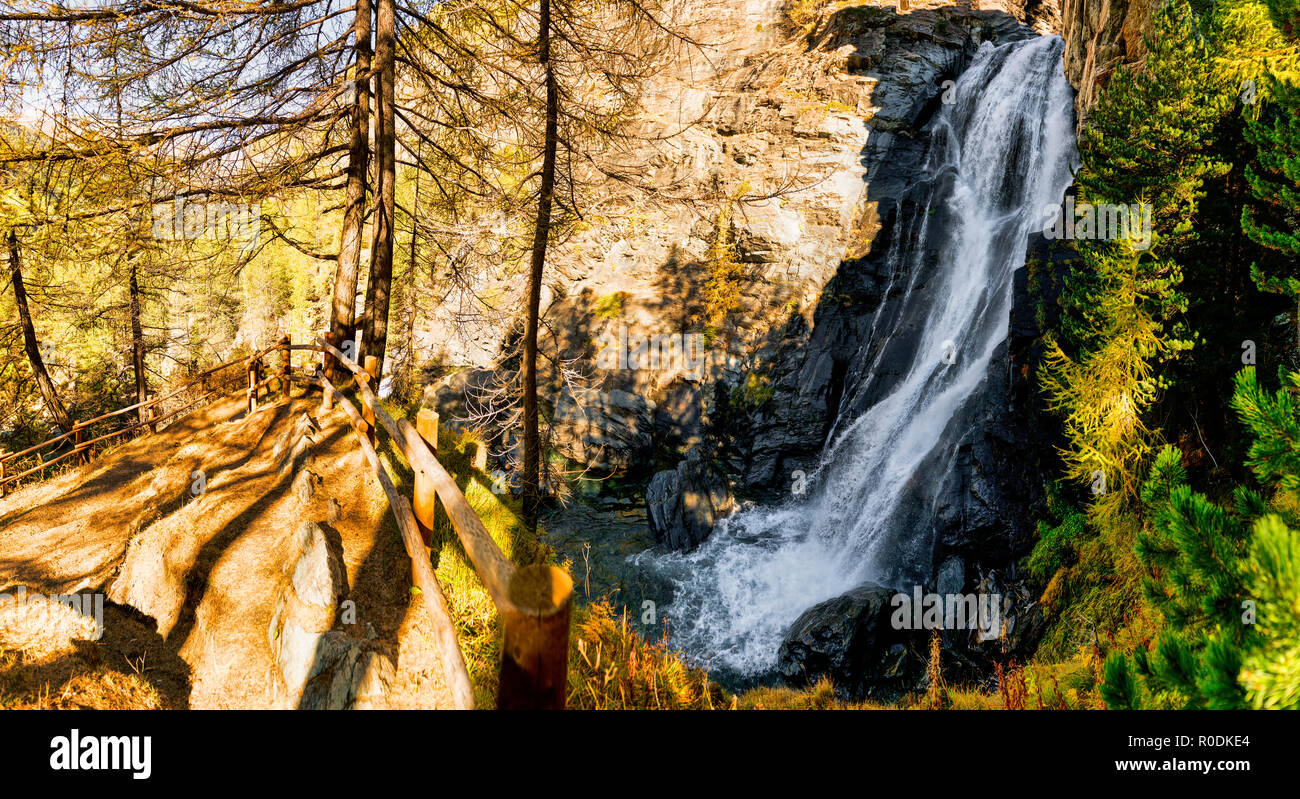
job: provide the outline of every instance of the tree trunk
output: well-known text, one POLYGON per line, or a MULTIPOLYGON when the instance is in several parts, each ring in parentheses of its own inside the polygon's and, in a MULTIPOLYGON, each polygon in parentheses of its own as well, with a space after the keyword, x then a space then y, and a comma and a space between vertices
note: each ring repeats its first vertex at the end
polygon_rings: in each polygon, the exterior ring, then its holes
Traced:
MULTIPOLYGON (((418 307, 419 294, 416 267, 418 239, 418 217, 421 192, 420 171, 418 166, 412 175, 413 187, 413 196, 410 210, 411 232, 408 259, 408 272, 405 279, 406 293, 405 316, 402 334, 402 346, 407 355, 404 385, 409 391, 413 388, 418 365, 414 357, 415 347, 415 336, 414 332, 418 307)), ((416 164, 423 164, 423 142, 417 143, 416 164)))
POLYGON ((545 71, 546 95, 544 146, 538 207, 532 248, 528 289, 528 311, 521 373, 523 398, 524 458, 522 480, 524 521, 529 528, 535 530, 540 508, 540 443, 536 369, 541 287, 550 229, 554 190, 558 133, 558 87, 550 58, 551 20, 550 0, 540 0, 539 59, 545 71))
MULTIPOLYGON (((366 201, 370 119, 369 88, 371 61, 372 33, 370 0, 357 0, 353 29, 355 50, 354 77, 355 98, 352 111, 344 217, 341 231, 339 257, 333 294, 330 329, 331 343, 342 348, 342 342, 355 336, 356 325, 355 308, 366 201)), ((333 359, 327 359, 326 377, 336 383, 333 359)))
MULTIPOLYGON (((137 274, 137 261, 131 258, 129 277, 129 307, 132 343, 132 357, 135 381, 137 403, 144 403, 148 398, 148 390, 145 359, 145 350, 141 317, 141 298, 137 274)), ((138 414, 141 424, 148 424, 150 409, 140 408, 138 414)))
POLYGON ((47 409, 60 429, 66 433, 73 429, 73 421, 59 398, 55 387, 49 375, 40 352, 21 272, 19 244, 15 232, 11 230, 8 236, 8 245, 12 282, 24 340, 25 349, 40 392, 47 409))
POLYGON ((362 353, 365 357, 374 356, 378 363, 378 375, 382 378, 387 336, 394 245, 393 222, 395 203, 395 144, 394 73, 395 17, 393 0, 377 0, 376 39, 377 98, 375 119, 377 156, 376 173, 376 202, 374 216, 372 252, 366 299, 366 314, 364 326, 362 353))

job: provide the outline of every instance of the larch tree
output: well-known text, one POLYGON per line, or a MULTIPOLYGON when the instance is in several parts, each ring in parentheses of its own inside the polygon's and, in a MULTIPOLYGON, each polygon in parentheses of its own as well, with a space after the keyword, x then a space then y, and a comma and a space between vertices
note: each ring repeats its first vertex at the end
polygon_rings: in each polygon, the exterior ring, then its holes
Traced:
MULTIPOLYGON (((518 448, 511 448, 529 523, 536 522, 544 476, 542 361, 549 357, 537 343, 546 266, 551 247, 583 216, 593 187, 613 184, 634 191, 653 191, 639 184, 639 168, 614 158, 632 142, 645 143, 631 125, 643 83, 662 69, 671 44, 694 45, 675 26, 664 5, 615 1, 559 0, 525 3, 508 0, 423 7, 398 6, 400 93, 394 108, 404 162, 429 181, 418 225, 430 257, 442 260, 452 280, 470 286, 485 263, 521 272, 527 280, 518 306, 500 311, 516 314, 496 369, 501 376, 476 401, 494 427, 517 431, 518 448)), ((564 364, 549 364, 555 373, 568 374, 564 364)))

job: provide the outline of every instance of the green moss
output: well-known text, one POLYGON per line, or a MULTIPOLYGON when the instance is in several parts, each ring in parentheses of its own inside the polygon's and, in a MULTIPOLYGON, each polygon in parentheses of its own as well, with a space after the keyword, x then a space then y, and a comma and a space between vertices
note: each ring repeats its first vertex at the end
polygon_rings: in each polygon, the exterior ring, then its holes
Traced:
POLYGON ((604 320, 613 320, 622 315, 624 303, 629 294, 621 291, 599 297, 592 306, 592 312, 598 318, 604 320))
POLYGON ((733 388, 731 394, 732 405, 745 409, 750 409, 759 407, 766 403, 774 394, 775 388, 770 385, 770 376, 750 372, 742 384, 733 388))

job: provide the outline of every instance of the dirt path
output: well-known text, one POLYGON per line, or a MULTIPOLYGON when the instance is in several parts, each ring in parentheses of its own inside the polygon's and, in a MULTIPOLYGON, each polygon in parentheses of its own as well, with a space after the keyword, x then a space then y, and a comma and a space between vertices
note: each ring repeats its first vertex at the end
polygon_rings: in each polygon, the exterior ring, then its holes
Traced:
POLYGON ((222 432, 245 429, 235 423, 245 414, 243 401, 231 398, 208 405, 158 433, 129 441, 84 467, 47 482, 24 488, 0 501, 0 591, 21 583, 50 593, 102 588, 121 559, 131 535, 147 522, 148 516, 183 500, 204 450, 194 444, 216 429, 222 457, 236 458, 257 444, 248 437, 235 441, 223 440, 222 432))
POLYGON ((396 663, 391 704, 403 707, 451 706, 418 604, 409 593, 410 563, 387 518, 390 511, 356 446, 354 436, 341 411, 320 418, 315 398, 265 406, 246 419, 241 398, 215 404, 153 436, 132 441, 89 466, 49 482, 20 491, 0 502, 0 592, 20 585, 46 593, 84 591, 107 594, 103 639, 37 650, 16 648, 0 629, 0 652, 10 651, 10 661, 0 660, 0 703, 7 685, 46 696, 25 706, 116 706, 222 708, 293 708, 296 702, 268 645, 268 632, 296 558, 295 534, 304 520, 317 522, 345 569, 351 610, 334 629, 396 663), (302 494, 303 471, 317 490, 302 494), (48 698, 64 694, 74 697, 56 702, 48 698))

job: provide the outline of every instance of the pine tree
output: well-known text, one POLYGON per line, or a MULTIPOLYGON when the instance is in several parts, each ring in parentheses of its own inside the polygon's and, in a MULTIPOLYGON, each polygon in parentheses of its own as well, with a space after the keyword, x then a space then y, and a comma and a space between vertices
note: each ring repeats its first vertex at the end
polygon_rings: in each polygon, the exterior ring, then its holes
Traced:
POLYGON ((1300 540, 1300 535, 1276 515, 1269 515, 1256 522, 1252 553, 1252 597, 1257 606, 1257 624, 1261 645, 1244 660, 1240 678, 1253 707, 1260 709, 1300 708, 1300 610, 1300 540))
POLYGON ((1141 493, 1150 518, 1149 529, 1138 537, 1134 550, 1144 568, 1144 593, 1168 625, 1148 650, 1141 649, 1129 656, 1115 652, 1106 664, 1103 694, 1109 707, 1178 706, 1193 708, 1300 707, 1300 573, 1295 555, 1300 553, 1300 538, 1294 530, 1297 492, 1300 488, 1300 409, 1294 396, 1300 391, 1300 371, 1283 376, 1284 388, 1274 393, 1260 386, 1252 366, 1237 375, 1232 406, 1253 437, 1247 462, 1265 492, 1239 485, 1223 505, 1190 488, 1178 449, 1166 446, 1156 458, 1141 493))
POLYGON ((1049 407, 1061 415, 1068 446, 1064 452, 1068 477, 1094 485, 1098 510, 1104 514, 1121 509, 1127 499, 1137 498, 1141 467, 1150 452, 1155 435, 1144 420, 1144 413, 1156 400, 1160 383, 1153 364, 1176 355, 1188 343, 1165 332, 1165 321, 1182 309, 1185 299, 1175 291, 1181 276, 1176 264, 1146 256, 1122 242, 1097 242, 1080 247, 1081 265, 1074 273, 1088 276, 1087 314, 1094 337, 1072 358, 1049 334, 1044 381, 1049 407))
POLYGON ((1293 40, 1300 39, 1300 0, 1267 0, 1267 5, 1276 25, 1281 32, 1293 40))
POLYGON ((1262 290, 1281 294, 1300 300, 1300 88, 1270 77, 1273 100, 1261 113, 1258 119, 1248 119, 1245 130, 1246 138, 1257 148, 1255 162, 1246 168, 1246 178, 1255 202, 1242 210, 1241 227, 1250 239, 1277 254, 1278 258, 1270 268, 1256 263, 1252 268, 1252 276, 1262 290))
POLYGON ((1214 130, 1231 100, 1211 63, 1207 47, 1187 2, 1174 2, 1157 13, 1145 61, 1140 69, 1122 68, 1113 75, 1092 113, 1080 147, 1084 165, 1077 177, 1080 201, 1096 204, 1150 203, 1154 242, 1149 250, 1136 250, 1126 242, 1078 241, 1080 259, 1064 289, 1062 336, 1049 337, 1045 383, 1050 406, 1062 415, 1069 445, 1065 452, 1068 476, 1092 484, 1100 499, 1093 507, 1107 517, 1137 498, 1140 472, 1156 436, 1142 417, 1168 383, 1158 366, 1190 348, 1193 340, 1182 324, 1188 300, 1179 290, 1183 270, 1173 255, 1193 239, 1194 215, 1206 181, 1225 173, 1228 167, 1213 152, 1214 130))
POLYGON ((1206 179, 1224 173, 1228 168, 1211 154, 1212 130, 1231 100, 1234 90, 1216 70, 1192 12, 1185 1, 1177 0, 1164 6, 1153 18, 1154 32, 1146 41, 1148 52, 1141 68, 1120 67, 1111 78, 1102 99, 1092 111, 1080 145, 1085 167, 1078 174, 1081 199, 1093 203, 1127 204, 1145 202, 1152 205, 1152 224, 1171 247, 1193 238, 1192 219, 1206 179))

